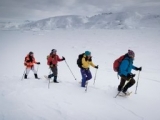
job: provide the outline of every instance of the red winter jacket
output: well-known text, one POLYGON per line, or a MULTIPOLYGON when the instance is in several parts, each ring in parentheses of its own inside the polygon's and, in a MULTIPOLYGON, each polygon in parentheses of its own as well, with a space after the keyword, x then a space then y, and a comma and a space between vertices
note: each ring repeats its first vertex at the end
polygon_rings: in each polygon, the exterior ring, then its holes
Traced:
POLYGON ((24 65, 28 68, 29 68, 33 67, 35 63, 37 63, 34 57, 32 56, 27 55, 25 58, 24 65))
POLYGON ((48 65, 55 65, 56 66, 58 62, 58 61, 62 61, 62 59, 60 59, 58 55, 49 55, 47 58, 48 61, 47 62, 48 65))

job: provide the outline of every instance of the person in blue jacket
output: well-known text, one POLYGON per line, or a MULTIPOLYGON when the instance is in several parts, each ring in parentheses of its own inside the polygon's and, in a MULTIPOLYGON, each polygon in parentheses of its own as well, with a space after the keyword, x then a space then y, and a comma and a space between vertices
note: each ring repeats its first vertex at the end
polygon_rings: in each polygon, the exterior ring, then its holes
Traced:
POLYGON ((119 74, 121 78, 120 83, 118 87, 118 91, 122 91, 122 93, 126 94, 124 95, 130 94, 127 92, 128 88, 129 88, 135 84, 135 79, 134 81, 135 74, 132 74, 131 71, 132 69, 141 71, 142 69, 142 67, 138 67, 140 68, 134 66, 133 63, 133 59, 134 61, 135 54, 132 50, 128 50, 128 52, 125 56, 125 57, 122 61, 119 67, 119 69, 118 74, 119 74), (125 86, 125 82, 128 81, 128 82, 125 86))

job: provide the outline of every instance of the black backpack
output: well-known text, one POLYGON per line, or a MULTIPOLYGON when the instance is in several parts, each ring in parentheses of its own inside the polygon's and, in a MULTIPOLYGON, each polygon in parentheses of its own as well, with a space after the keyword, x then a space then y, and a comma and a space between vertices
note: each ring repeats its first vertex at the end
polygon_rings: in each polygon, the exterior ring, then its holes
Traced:
POLYGON ((77 61, 77 64, 79 68, 82 68, 82 60, 84 53, 80 54, 79 54, 77 61))

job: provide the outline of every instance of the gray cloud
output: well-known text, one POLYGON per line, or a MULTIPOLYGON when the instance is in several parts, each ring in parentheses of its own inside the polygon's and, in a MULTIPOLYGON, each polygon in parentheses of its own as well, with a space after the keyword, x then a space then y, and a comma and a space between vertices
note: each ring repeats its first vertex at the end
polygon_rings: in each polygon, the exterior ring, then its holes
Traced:
POLYGON ((150 4, 160 5, 160 4, 159 0, 1 0, 0 3, 0 19, 41 19, 49 17, 51 17, 59 15, 69 15, 73 14, 84 15, 90 15, 99 13, 103 12, 112 11, 119 11, 130 8, 135 8, 150 4))

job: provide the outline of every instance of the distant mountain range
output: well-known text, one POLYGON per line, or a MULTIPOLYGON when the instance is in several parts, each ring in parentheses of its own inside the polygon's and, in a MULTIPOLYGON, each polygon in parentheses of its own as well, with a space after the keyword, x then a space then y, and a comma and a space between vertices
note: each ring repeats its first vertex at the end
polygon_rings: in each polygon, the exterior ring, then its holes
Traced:
POLYGON ((0 22, 0 30, 46 30, 65 29, 130 29, 149 28, 160 28, 160 15, 156 14, 142 14, 134 12, 126 12, 114 13, 110 12, 108 13, 104 13, 92 16, 91 17, 85 16, 72 15, 60 16, 52 17, 36 21, 32 21, 26 20, 26 21, 22 23, 8 22, 0 22))

